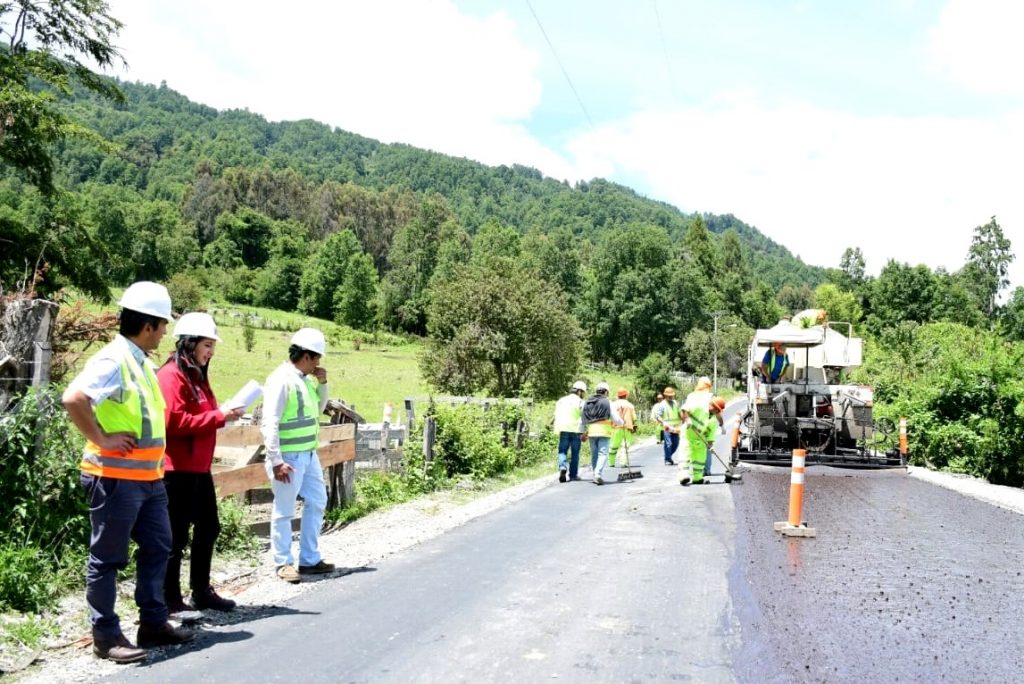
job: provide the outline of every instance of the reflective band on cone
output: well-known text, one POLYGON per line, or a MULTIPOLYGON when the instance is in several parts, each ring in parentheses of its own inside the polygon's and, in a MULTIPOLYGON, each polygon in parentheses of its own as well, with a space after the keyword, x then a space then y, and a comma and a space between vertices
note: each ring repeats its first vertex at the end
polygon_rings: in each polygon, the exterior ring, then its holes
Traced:
POLYGON ((802 449, 794 449, 793 453, 789 509, 789 515, 788 522, 790 526, 797 527, 801 525, 803 493, 804 489, 805 475, 806 451, 802 449))

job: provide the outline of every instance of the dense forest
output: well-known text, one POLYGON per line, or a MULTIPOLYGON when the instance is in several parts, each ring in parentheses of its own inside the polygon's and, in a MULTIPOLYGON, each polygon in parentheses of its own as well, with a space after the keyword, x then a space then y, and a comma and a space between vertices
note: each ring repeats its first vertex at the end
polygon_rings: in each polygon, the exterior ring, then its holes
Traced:
MULTIPOLYGON (((423 373, 441 391, 555 396, 585 361, 707 372, 715 359, 727 375, 739 373, 751 332, 807 306, 825 308, 832 320, 850 321, 870 342, 863 382, 878 382, 883 405, 920 413, 921 440, 932 461, 950 463, 963 437, 935 439, 937 419, 987 427, 989 449, 1002 452, 1005 482, 1022 479, 1016 440, 1007 437, 1024 413, 1024 389, 1006 399, 1007 387, 1022 387, 1019 342, 1024 336, 1024 287, 1004 297, 1012 249, 995 217, 976 227, 963 268, 953 272, 890 260, 876 277, 865 274, 862 250, 851 245, 835 269, 810 266, 733 215, 688 214, 601 178, 571 185, 518 165, 493 167, 400 144, 386 144, 310 121, 272 123, 248 111, 215 111, 165 87, 100 79, 74 63, 32 60, 33 53, 0 47, 3 92, 0 137, 0 287, 48 294, 69 285, 103 300, 112 288, 141 278, 167 282, 180 311, 223 301, 293 310, 363 331, 384 330, 426 339, 423 373), (949 405, 915 404, 937 387, 935 376, 917 371, 938 364, 947 375, 964 374, 966 385, 999 389, 967 416, 944 414, 949 405), (941 355, 935 334, 971 338, 1008 363, 965 367, 963 358, 941 355), (1002 405, 1006 421, 984 422, 985 410, 1002 405), (977 379, 998 369, 1014 382, 977 379)), ((969 469, 981 473, 993 459, 981 456, 969 469)))

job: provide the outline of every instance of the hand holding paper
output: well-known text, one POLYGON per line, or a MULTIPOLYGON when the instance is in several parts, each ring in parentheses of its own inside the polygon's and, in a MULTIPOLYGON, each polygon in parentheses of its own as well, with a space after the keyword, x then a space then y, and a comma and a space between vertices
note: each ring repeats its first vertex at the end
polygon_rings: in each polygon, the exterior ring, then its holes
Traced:
POLYGON ((230 399, 222 404, 222 410, 226 412, 236 409, 244 409, 259 399, 263 395, 262 387, 254 380, 250 380, 230 399))

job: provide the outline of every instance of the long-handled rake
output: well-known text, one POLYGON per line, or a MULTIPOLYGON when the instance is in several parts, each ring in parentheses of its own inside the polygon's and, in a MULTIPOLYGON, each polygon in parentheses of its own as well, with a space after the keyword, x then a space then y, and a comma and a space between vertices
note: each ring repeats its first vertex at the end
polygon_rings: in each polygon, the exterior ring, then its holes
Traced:
POLYGON ((620 482, 643 478, 642 472, 638 469, 635 471, 631 469, 628 444, 624 438, 622 445, 625 451, 625 460, 626 472, 618 474, 617 479, 620 482))

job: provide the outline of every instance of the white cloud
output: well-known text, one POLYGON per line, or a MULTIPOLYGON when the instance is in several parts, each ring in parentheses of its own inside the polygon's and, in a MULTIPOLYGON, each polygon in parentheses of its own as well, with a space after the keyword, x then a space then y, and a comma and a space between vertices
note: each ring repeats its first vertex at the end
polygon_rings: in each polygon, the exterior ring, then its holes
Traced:
POLYGON ((1024 95, 1024 81, 1021 77, 1021 66, 1024 62, 1024 42, 1020 37, 1020 29, 1024 22, 1024 4, 1005 0, 952 0, 943 8, 938 23, 929 31, 929 46, 931 55, 939 68, 960 84, 974 91, 1006 95, 1024 95))
POLYGON ((535 74, 541 57, 519 39, 514 22, 500 11, 480 20, 460 14, 450 2, 439 0, 417 2, 327 3, 299 0, 284 5, 266 0, 209 3, 202 0, 183 0, 173 5, 117 0, 111 12, 125 22, 122 50, 130 65, 126 78, 156 83, 162 80, 193 99, 217 108, 247 108, 272 120, 314 119, 385 142, 402 142, 494 164, 517 162, 545 167, 560 175, 572 175, 561 160, 531 137, 522 125, 540 101, 541 83, 535 74))
MULTIPOLYGON (((867 258, 869 269, 875 272, 890 258, 954 270, 963 265, 973 229, 995 215, 1024 261, 1024 198, 1019 191, 1018 161, 1024 153, 1024 112, 991 119, 860 117, 798 103, 768 107, 748 95, 738 95, 701 108, 638 113, 616 124, 603 126, 574 140, 571 147, 577 158, 645 179, 651 195, 687 210, 735 214, 812 263, 835 266, 847 246, 861 246, 867 258)), ((1022 283, 1020 267, 1014 269, 1014 282, 1022 283)))

